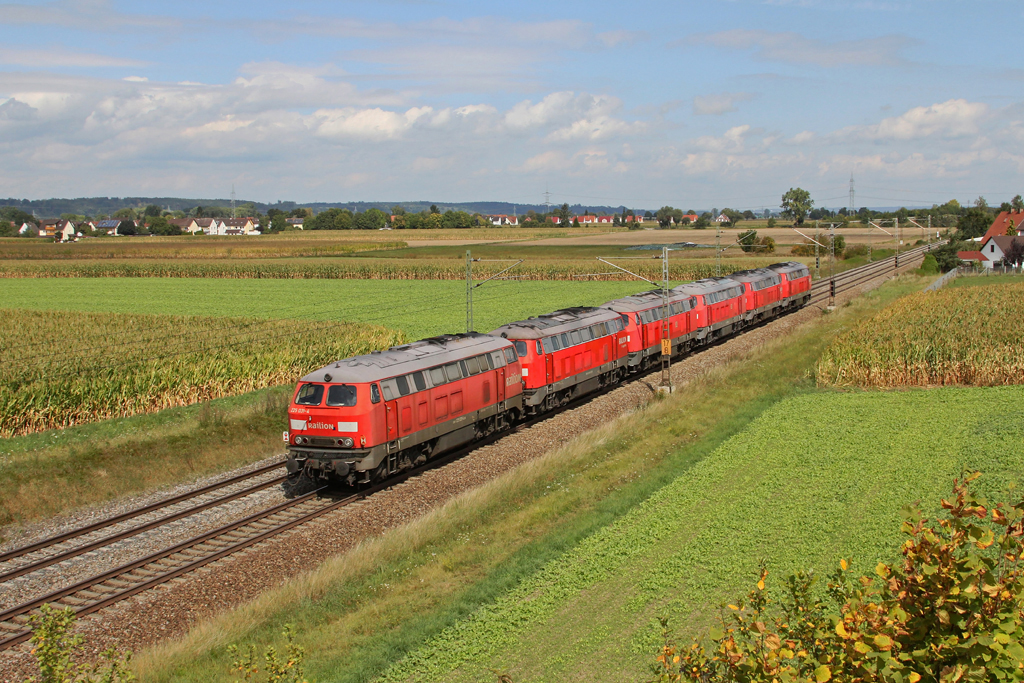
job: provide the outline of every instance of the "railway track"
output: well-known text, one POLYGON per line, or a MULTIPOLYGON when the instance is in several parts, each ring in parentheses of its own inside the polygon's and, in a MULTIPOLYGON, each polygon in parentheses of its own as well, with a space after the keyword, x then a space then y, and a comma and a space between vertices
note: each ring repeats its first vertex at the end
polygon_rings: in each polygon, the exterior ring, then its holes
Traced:
MULTIPOLYGON (((339 498, 327 496, 322 489, 276 505, 87 579, 0 612, 0 651, 16 646, 32 637, 27 625, 31 614, 44 604, 72 608, 79 616, 94 613, 125 599, 220 560, 366 497, 453 461, 504 436, 505 431, 452 452, 360 492, 339 498)), ((0 582, 16 578, 236 499, 280 483, 285 476, 273 477, 251 486, 245 486, 123 531, 64 549, 60 546, 153 512, 214 493, 270 472, 284 465, 278 462, 209 486, 146 506, 0 555, 0 563, 7 563, 25 556, 48 553, 44 557, 0 572, 0 582)), ((834 279, 837 293, 897 270, 894 256, 836 275, 834 279)), ((608 392, 611 388, 579 398, 560 408, 522 423, 516 427, 516 432, 608 392)), ((920 260, 933 245, 910 250, 900 255, 899 268, 904 270, 920 260)), ((812 285, 812 304, 830 298, 831 280, 819 280, 812 285)))
POLYGON ((814 304, 830 298, 831 282, 835 281, 836 293, 858 286, 888 273, 895 274, 899 271, 904 271, 917 263, 924 258, 925 254, 944 243, 940 242, 911 249, 899 255, 898 269, 895 256, 867 264, 863 266, 836 274, 834 278, 817 280, 812 285, 812 295, 810 303, 814 304))
POLYGON ((99 550, 129 538, 269 488, 284 481, 285 475, 267 478, 252 484, 245 484, 283 467, 285 461, 281 460, 245 473, 175 496, 152 503, 100 521, 5 552, 0 554, 0 583, 39 571, 45 568, 87 553, 99 550), (172 512, 154 519, 131 525, 126 523, 169 508, 172 512), (124 525, 123 530, 107 535, 101 532, 124 525), (175 509, 173 508, 194 500, 194 504, 175 509), (22 557, 28 561, 19 562, 22 557))

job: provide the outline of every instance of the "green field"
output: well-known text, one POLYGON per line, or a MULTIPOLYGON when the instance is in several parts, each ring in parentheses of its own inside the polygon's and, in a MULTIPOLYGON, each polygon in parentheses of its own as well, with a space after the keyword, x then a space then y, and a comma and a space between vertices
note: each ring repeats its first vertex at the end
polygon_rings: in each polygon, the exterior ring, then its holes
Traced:
MULTIPOLYGON (((177 315, 222 316, 368 322, 403 331, 410 338, 465 331, 465 283, 439 280, 418 281, 398 280, 208 280, 145 278, 111 279, 14 279, 1 281, 4 308, 177 315)), ((535 282, 506 281, 490 283, 474 291, 474 328, 486 332, 508 322, 570 306, 598 304, 651 288, 642 282, 535 282)), ((68 330, 68 341, 74 341, 74 330, 68 330)))
POLYGON ((655 617, 665 616, 689 635, 712 621, 717 605, 737 594, 736 587, 755 578, 758 559, 765 558, 774 576, 808 568, 822 575, 833 570, 841 558, 853 558, 853 570, 868 573, 878 561, 898 558, 900 507, 920 498, 932 513, 962 468, 983 470, 982 488, 997 498, 1020 478, 1024 462, 1024 422, 998 417, 1012 414, 1024 398, 1024 389, 1010 388, 954 389, 894 393, 812 393, 780 402, 685 475, 665 487, 619 521, 602 529, 507 593, 441 633, 388 671, 384 681, 477 681, 491 668, 509 672, 515 681, 636 680, 656 649, 661 632, 655 617))

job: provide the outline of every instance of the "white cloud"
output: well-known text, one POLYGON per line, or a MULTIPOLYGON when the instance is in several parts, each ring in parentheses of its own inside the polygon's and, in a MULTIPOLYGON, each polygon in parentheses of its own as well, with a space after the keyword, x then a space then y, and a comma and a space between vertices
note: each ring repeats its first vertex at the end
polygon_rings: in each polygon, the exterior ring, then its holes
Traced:
POLYGON ((988 113, 988 106, 982 103, 970 103, 963 99, 955 99, 933 105, 912 108, 900 116, 887 118, 874 125, 849 127, 840 132, 840 135, 860 137, 872 140, 909 140, 927 137, 958 138, 978 135, 980 123, 988 113))
POLYGON ((824 67, 857 66, 888 66, 907 64, 901 53, 905 48, 917 42, 911 38, 894 35, 868 39, 840 41, 830 43, 808 38, 793 32, 773 32, 761 30, 734 29, 709 35, 699 39, 714 46, 735 50, 753 49, 757 59, 798 64, 807 64, 824 67))
POLYGON ((745 139, 753 133, 751 125, 743 125, 729 128, 721 137, 711 136, 703 136, 692 141, 692 147, 710 152, 717 153, 728 151, 739 151, 743 149, 745 145, 745 139))
POLYGON ((741 92, 739 93, 721 93, 694 97, 693 104, 694 115, 719 115, 736 111, 736 103, 747 101, 754 99, 754 94, 741 92))
POLYGON ((413 107, 402 113, 385 110, 379 108, 365 109, 346 108, 342 109, 322 109, 315 112, 309 119, 317 136, 336 139, 357 138, 378 141, 396 139, 408 130, 419 120, 434 111, 429 107, 413 107))

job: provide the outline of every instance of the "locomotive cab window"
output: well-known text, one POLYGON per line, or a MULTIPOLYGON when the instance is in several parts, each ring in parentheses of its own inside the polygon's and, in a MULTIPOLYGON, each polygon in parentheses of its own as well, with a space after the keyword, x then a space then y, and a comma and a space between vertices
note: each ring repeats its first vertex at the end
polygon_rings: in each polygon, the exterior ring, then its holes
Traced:
POLYGON ((567 333, 562 333, 564 334, 559 335, 561 346, 563 349, 568 348, 572 345, 572 343, 567 333))
POLYGON ((537 339, 539 340, 536 340, 536 351, 537 355, 543 355, 544 351, 541 340, 537 339))
POLYGON ((322 385, 306 383, 302 386, 297 393, 295 403, 301 405, 319 406, 323 400, 324 388, 322 385))
POLYGON ((517 355, 516 350, 512 347, 506 347, 504 350, 504 355, 507 363, 511 363, 517 361, 517 355))
POLYGON ((334 407, 355 407, 357 402, 356 387, 349 385, 334 385, 329 387, 327 394, 327 405, 334 407))
POLYGON ((396 381, 400 395, 405 396, 411 393, 408 380, 405 376, 400 376, 396 378, 396 381))
POLYGON ((543 353, 551 353, 556 350, 553 341, 554 337, 547 337, 542 340, 543 353))
POLYGON ((527 347, 525 341, 515 341, 514 343, 516 354, 521 358, 527 356, 527 347))
POLYGON ((442 367, 436 367, 429 370, 432 384, 436 387, 443 385, 447 382, 444 371, 442 367))
POLYGON ((381 399, 380 392, 376 383, 370 384, 370 389, 371 403, 375 404, 379 403, 381 399))

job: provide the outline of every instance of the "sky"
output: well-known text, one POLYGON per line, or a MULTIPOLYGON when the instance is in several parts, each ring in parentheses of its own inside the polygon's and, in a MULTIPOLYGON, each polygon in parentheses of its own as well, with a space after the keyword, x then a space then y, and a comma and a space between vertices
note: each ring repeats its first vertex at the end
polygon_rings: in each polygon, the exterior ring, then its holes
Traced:
POLYGON ((0 4, 0 197, 158 196, 228 197, 233 186, 243 200, 313 202, 427 200, 577 203, 645 208, 775 208, 789 187, 807 188, 818 206, 846 207, 853 176, 856 206, 925 206, 984 197, 994 205, 1024 191, 1024 63, 1021 39, 1024 5, 1020 0, 729 0, 637 2, 521 0, 513 3, 418 0, 243 2, 60 0, 0 4))

